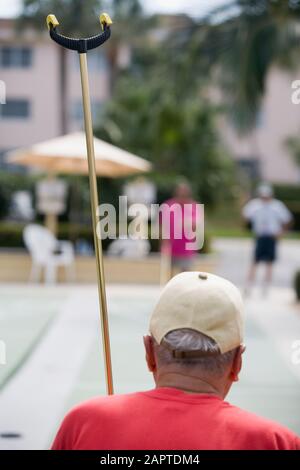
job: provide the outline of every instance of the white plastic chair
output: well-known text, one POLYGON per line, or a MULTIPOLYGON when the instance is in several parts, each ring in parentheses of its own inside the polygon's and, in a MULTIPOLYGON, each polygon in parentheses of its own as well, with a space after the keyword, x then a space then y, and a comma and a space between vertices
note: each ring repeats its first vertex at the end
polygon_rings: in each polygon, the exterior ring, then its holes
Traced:
POLYGON ((127 238, 129 239, 117 239, 111 242, 109 246, 107 251, 108 255, 113 256, 119 256, 125 258, 137 259, 146 257, 149 253, 151 248, 149 241, 144 239, 133 239, 127 238))
POLYGON ((62 266, 65 268, 66 278, 69 282, 74 280, 74 251, 72 243, 68 241, 60 241, 45 227, 35 224, 31 224, 26 226, 23 232, 23 237, 25 245, 31 256, 32 264, 29 282, 37 282, 40 280, 43 268, 45 273, 45 282, 48 284, 52 284, 56 282, 57 276, 57 267, 62 266))

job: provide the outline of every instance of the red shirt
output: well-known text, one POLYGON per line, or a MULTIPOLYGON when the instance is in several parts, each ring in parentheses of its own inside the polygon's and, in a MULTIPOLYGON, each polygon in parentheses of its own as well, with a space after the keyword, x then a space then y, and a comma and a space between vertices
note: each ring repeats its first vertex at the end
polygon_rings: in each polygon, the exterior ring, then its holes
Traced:
POLYGON ((300 439, 290 431, 277 423, 265 419, 231 405, 218 397, 206 394, 189 394, 174 388, 160 388, 154 390, 123 395, 106 396, 93 399, 74 408, 65 418, 54 441, 52 449, 59 450, 220 450, 300 450, 300 439))

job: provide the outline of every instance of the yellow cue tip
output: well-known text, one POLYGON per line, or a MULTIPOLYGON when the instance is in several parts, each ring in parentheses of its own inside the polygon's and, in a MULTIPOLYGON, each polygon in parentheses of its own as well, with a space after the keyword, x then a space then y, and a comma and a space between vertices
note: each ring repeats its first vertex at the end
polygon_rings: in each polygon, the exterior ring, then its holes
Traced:
POLYGON ((49 14, 46 19, 46 21, 48 29, 50 29, 51 25, 53 27, 55 27, 59 25, 59 23, 55 15, 53 14, 49 14))
POLYGON ((100 16, 100 23, 103 30, 104 28, 105 25, 109 26, 113 23, 110 17, 107 13, 102 13, 100 16))

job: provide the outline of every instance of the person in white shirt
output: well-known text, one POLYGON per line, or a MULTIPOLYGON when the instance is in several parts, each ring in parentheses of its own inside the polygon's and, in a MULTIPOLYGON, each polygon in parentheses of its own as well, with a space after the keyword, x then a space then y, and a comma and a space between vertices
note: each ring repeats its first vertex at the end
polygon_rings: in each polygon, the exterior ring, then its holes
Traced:
POLYGON ((249 290, 255 279, 257 264, 261 262, 266 263, 266 273, 264 291, 265 293, 272 280, 273 263, 276 259, 277 240, 281 237, 283 233, 290 225, 292 221, 292 215, 286 206, 280 201, 273 198, 273 191, 271 186, 267 184, 261 184, 258 189, 258 198, 249 201, 243 208, 243 215, 245 219, 251 223, 252 230, 255 236, 255 244, 254 257, 249 272, 245 294, 249 294, 249 290))

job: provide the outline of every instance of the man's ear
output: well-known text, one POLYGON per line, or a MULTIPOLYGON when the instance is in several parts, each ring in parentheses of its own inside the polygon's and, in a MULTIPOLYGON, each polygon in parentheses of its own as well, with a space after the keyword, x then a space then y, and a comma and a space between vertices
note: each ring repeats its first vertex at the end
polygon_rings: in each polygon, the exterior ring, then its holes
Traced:
POLYGON ((242 366, 242 355, 245 351, 246 348, 245 345, 240 345, 237 349, 232 365, 230 373, 230 378, 233 382, 237 382, 239 379, 239 374, 241 370, 242 366))
POLYGON ((143 338, 145 348, 146 358, 147 365, 150 372, 154 373, 157 370, 154 349, 153 338, 149 335, 144 335, 143 338))

